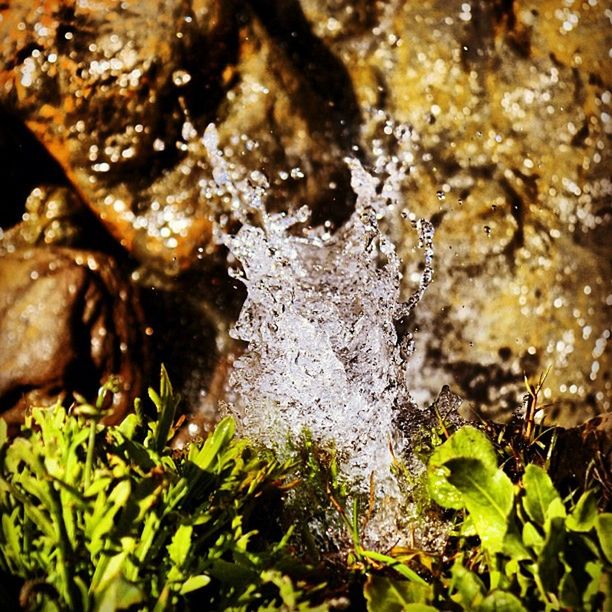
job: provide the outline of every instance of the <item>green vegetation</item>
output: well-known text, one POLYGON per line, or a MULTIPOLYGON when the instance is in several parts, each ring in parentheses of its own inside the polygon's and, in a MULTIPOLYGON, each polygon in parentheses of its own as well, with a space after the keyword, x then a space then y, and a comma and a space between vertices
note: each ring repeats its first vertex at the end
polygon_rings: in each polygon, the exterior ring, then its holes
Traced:
POLYGON ((61 405, 51 410, 34 410, 17 439, 8 444, 5 424, 0 418, 0 548, 0 567, 5 573, 25 580, 20 595, 22 607, 50 610, 108 610, 131 607, 160 610, 192 604, 207 610, 281 605, 285 599, 293 605, 299 595, 283 572, 287 534, 259 546, 256 532, 247 528, 252 512, 271 489, 282 486, 287 467, 278 463, 273 456, 234 438, 233 420, 223 419, 203 444, 193 445, 185 452, 171 450, 167 443, 173 432, 174 414, 177 402, 167 377, 163 371, 160 393, 150 392, 157 414, 148 419, 140 406, 117 428, 100 424, 111 388, 102 388, 95 406, 83 402, 68 413, 61 405))
POLYGON ((612 514, 598 512, 594 490, 584 491, 575 504, 572 497, 564 502, 544 469, 534 464, 528 464, 518 484, 513 484, 508 475, 499 467, 493 444, 483 432, 466 425, 457 431, 433 453, 428 466, 428 478, 432 498, 443 507, 464 511, 460 543, 448 576, 445 581, 450 599, 466 610, 487 610, 498 609, 521 610, 546 609, 594 610, 600 608, 609 585, 612 556, 612 514), (472 535, 478 536, 479 546, 468 544, 472 535))
POLYGON ((368 607, 371 611, 478 610, 603 610, 609 593, 612 556, 612 515, 602 512, 596 481, 563 497, 545 470, 556 440, 533 422, 538 388, 532 388, 534 404, 528 412, 531 422, 500 430, 463 426, 454 431, 443 420, 420 446, 428 466, 419 495, 419 509, 443 514, 451 532, 444 551, 430 552, 397 547, 387 551, 367 550, 359 536, 370 515, 373 499, 356 499, 338 478, 334 453, 304 438, 293 462, 280 463, 273 454, 235 437, 233 420, 224 418, 206 440, 179 451, 171 448, 177 402, 164 370, 159 392, 150 391, 151 414, 141 405, 120 426, 106 426, 101 422, 112 397, 112 385, 102 388, 93 406, 82 398, 70 409, 34 410, 16 440, 7 440, 5 423, 0 419, 0 605, 13 610, 15 598, 26 609, 56 610, 279 609, 290 610, 368 607), (305 525, 314 519, 337 534, 334 555, 316 549, 322 545, 305 525))

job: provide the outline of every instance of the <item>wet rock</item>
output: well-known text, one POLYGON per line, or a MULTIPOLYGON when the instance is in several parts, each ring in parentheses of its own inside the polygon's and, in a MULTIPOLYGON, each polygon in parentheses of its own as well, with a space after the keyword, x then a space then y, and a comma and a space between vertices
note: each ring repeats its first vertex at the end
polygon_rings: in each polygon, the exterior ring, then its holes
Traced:
POLYGON ((83 220, 79 218, 81 205, 74 193, 65 187, 49 186, 41 186, 34 189, 26 199, 24 212, 20 223, 6 230, 0 230, 0 255, 13 252, 18 249, 23 248, 48 245, 63 246, 73 246, 77 241, 82 229, 83 220))
POLYGON ((212 111, 219 96, 220 75, 231 46, 230 19, 221 2, 168 0, 122 1, 109 0, 100 2, 41 2, 11 4, 0 13, 0 96, 4 104, 25 120, 26 124, 56 158, 80 194, 127 249, 146 260, 160 260, 176 267, 188 260, 197 246, 207 241, 211 230, 207 207, 198 206, 197 186, 180 164, 186 152, 176 146, 181 137, 186 101, 197 111, 212 111))
MULTIPOLYGON (((340 104, 330 110, 328 98, 294 64, 300 53, 282 49, 290 33, 268 32, 275 20, 267 20, 268 30, 262 24, 270 10, 260 6, 256 14, 248 8, 237 9, 232 2, 209 0, 108 0, 93 3, 41 1, 4 8, 0 22, 0 101, 19 116, 55 157, 83 199, 129 252, 148 265, 172 274, 193 264, 198 251, 210 245, 211 217, 224 211, 224 203, 204 195, 203 182, 211 175, 198 139, 211 119, 224 123, 222 140, 241 154, 247 167, 270 174, 277 189, 275 200, 280 207, 289 200, 305 200, 325 207, 323 216, 340 217, 337 210, 347 197, 348 174, 340 161, 348 139, 341 136, 354 122, 339 123, 345 113, 340 104), (241 134, 261 143, 255 155, 250 155, 241 134)), ((288 17, 288 24, 308 25, 299 15, 288 17)))
POLYGON ((13 429, 22 421, 27 408, 33 405, 46 405, 72 392, 78 392, 88 398, 94 398, 99 385, 111 376, 117 377, 121 391, 115 395, 107 421, 115 424, 131 409, 134 398, 142 392, 148 357, 143 319, 138 299, 132 287, 123 278, 112 259, 96 253, 56 247, 36 249, 25 249, 0 256, 0 413, 13 429))
MULTIPOLYGON (((609 137, 612 130, 608 43, 603 33, 610 29, 606 2, 513 1, 474 2, 430 0, 423 2, 352 3, 345 0, 302 0, 305 13, 331 50, 347 65, 366 123, 364 138, 381 137, 388 116, 412 127, 411 145, 405 152, 413 162, 412 179, 406 190, 406 209, 436 222, 436 280, 415 315, 417 350, 411 373, 416 386, 422 385, 421 402, 430 401, 437 389, 451 378, 464 397, 500 417, 509 414, 522 393, 523 375, 536 376, 552 365, 544 390, 546 399, 562 400, 547 412, 569 426, 609 407, 610 388, 608 352, 611 262, 609 237, 610 225, 609 137)), ((410 221, 398 214, 392 224, 406 268, 406 293, 412 289, 409 279, 419 271, 410 263, 421 260, 410 237, 410 221)))

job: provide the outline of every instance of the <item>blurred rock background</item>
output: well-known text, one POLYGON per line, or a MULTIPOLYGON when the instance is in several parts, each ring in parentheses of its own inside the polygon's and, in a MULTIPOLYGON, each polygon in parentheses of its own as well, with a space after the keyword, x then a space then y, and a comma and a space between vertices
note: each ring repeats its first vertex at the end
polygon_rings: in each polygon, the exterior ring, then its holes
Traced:
POLYGON ((15 313, 14 273, 0 274, 0 336, 7 373, 19 361, 27 371, 50 357, 38 348, 49 331, 66 350, 65 374, 23 382, 16 373, 0 391, 0 410, 22 410, 29 393, 42 388, 51 398, 61 390, 85 392, 112 373, 121 375, 128 396, 141 392, 151 364, 163 360, 191 406, 210 414, 221 387, 231 345, 226 335, 244 296, 226 273, 225 256, 211 241, 213 222, 227 222, 232 204, 205 189, 212 171, 196 140, 210 121, 216 122, 225 151, 250 170, 264 172, 271 184, 268 206, 277 209, 309 204, 316 222, 336 226, 351 213, 352 198, 343 157, 352 154, 374 164, 377 147, 393 149, 391 121, 410 128, 411 181, 406 186, 406 208, 391 213, 388 226, 404 260, 407 296, 421 259, 409 213, 432 219, 436 226, 436 279, 412 321, 418 349, 411 363, 413 395, 426 405, 445 383, 487 414, 502 418, 520 405, 524 375, 536 377, 551 366, 543 391, 551 417, 570 425, 609 409, 610 384, 608 354, 611 293, 609 140, 612 8, 603 0, 571 1, 252 0, 236 3, 225 0, 37 0, 0 6, 0 171, 3 178, 0 213, 0 263, 6 269, 32 257, 53 266, 81 269, 89 257, 108 264, 116 281, 105 280, 100 304, 121 317, 114 356, 91 367, 93 317, 65 314, 82 310, 55 312, 58 301, 41 298, 41 271, 32 268, 20 293, 34 302, 15 313))

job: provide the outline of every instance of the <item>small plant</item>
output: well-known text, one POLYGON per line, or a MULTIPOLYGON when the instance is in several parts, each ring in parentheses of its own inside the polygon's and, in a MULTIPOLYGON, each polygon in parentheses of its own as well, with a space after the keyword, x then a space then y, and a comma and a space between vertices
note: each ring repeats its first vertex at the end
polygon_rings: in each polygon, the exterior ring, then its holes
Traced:
POLYGON ((432 499, 443 507, 456 512, 459 530, 447 553, 448 564, 431 573, 428 587, 383 576, 370 576, 365 586, 365 594, 371 610, 385 609, 410 610, 462 609, 471 611, 506 610, 516 612, 531 610, 601 610, 609 601, 612 564, 612 514, 598 512, 595 490, 587 490, 575 502, 573 497, 563 500, 544 469, 532 463, 526 465, 521 479, 515 485, 499 465, 495 447, 485 433, 471 426, 463 426, 433 452, 428 465, 428 486, 432 499))
MULTIPOLYGON (((368 549, 362 538, 375 505, 374 494, 355 494, 339 472, 334 449, 320 447, 307 434, 292 447, 294 460, 282 463, 270 452, 235 436, 232 418, 223 419, 207 439, 179 452, 168 445, 174 434, 177 399, 163 368, 159 392, 150 391, 151 416, 138 401, 134 412, 119 426, 104 426, 102 421, 113 394, 112 383, 102 388, 94 405, 81 398, 74 407, 32 411, 17 440, 8 440, 4 421, 0 420, 0 603, 3 609, 15 609, 9 591, 17 592, 21 607, 34 610, 178 610, 327 609, 336 606, 366 606, 371 612, 451 610, 604 610, 609 597, 612 562, 612 515, 598 511, 601 480, 562 497, 546 470, 556 441, 555 432, 534 423, 538 387, 532 389, 533 404, 526 413, 531 425, 479 429, 446 422, 440 413, 431 434, 415 451, 427 466, 423 485, 409 489, 423 496, 421 510, 443 512, 453 531, 443 554, 397 547, 384 551, 368 549), (17 587, 3 590, 5 578, 17 587)), ((410 478, 399 458, 392 467, 397 478, 410 478)))
POLYGON ((595 610, 601 606, 608 587, 612 558, 612 514, 598 512, 594 490, 585 491, 575 504, 571 498, 563 501, 545 470, 534 464, 527 464, 520 483, 516 486, 498 465, 494 448, 486 435, 477 429, 467 426, 459 430, 434 452, 429 463, 428 474, 431 497, 443 507, 466 511, 466 518, 462 527, 462 536, 478 535, 481 545, 480 550, 459 552, 451 571, 450 597, 466 609, 491 609, 492 605, 512 605, 514 609, 558 609, 595 610))
MULTIPOLYGON (((301 591, 283 570, 289 533, 264 543, 248 525, 252 511, 268 490, 282 484, 289 466, 278 463, 274 456, 233 437, 235 428, 231 418, 223 419, 203 444, 194 444, 186 451, 172 450, 167 443, 173 434, 177 401, 164 369, 159 392, 149 391, 157 414, 147 419, 141 405, 116 428, 100 424, 113 388, 103 387, 94 406, 83 401, 68 411, 60 405, 48 410, 33 410, 22 429, 21 437, 9 442, 4 421, 0 418, 0 570, 7 576, 21 579, 20 606, 44 610, 109 610, 130 608, 152 610, 188 608, 222 609, 286 605, 298 610, 303 599, 301 591)), ((4 601, 3 609, 12 609, 11 602, 4 601)))

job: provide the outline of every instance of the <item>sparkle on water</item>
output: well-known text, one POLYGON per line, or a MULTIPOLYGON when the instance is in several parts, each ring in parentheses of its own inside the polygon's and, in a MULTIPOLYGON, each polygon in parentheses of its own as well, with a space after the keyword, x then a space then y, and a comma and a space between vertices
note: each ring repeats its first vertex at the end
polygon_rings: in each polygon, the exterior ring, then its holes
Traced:
POLYGON ((407 444, 395 423, 402 411, 414 409, 406 384, 404 366, 412 350, 411 336, 398 337, 396 323, 407 316, 421 298, 432 277, 433 227, 425 220, 415 222, 425 254, 425 267, 418 289, 405 304, 400 301, 400 263, 393 244, 381 230, 378 223, 388 203, 397 201, 405 168, 390 160, 388 179, 383 180, 367 172, 356 159, 347 159, 352 176, 352 187, 357 196, 355 210, 347 223, 332 235, 319 228, 305 229, 310 212, 304 207, 292 214, 267 214, 262 202, 265 186, 263 175, 235 180, 217 147, 216 129, 211 124, 203 137, 211 161, 216 187, 230 193, 236 200, 236 212, 243 224, 235 234, 220 233, 219 237, 239 264, 232 273, 246 285, 248 295, 232 334, 248 344, 245 353, 236 360, 230 379, 229 408, 244 433, 282 451, 288 437, 296 437, 308 430, 316 441, 336 445, 342 470, 359 492, 366 492, 373 473, 379 494, 393 497, 395 489, 389 471, 392 460, 390 441, 397 453, 407 444))

